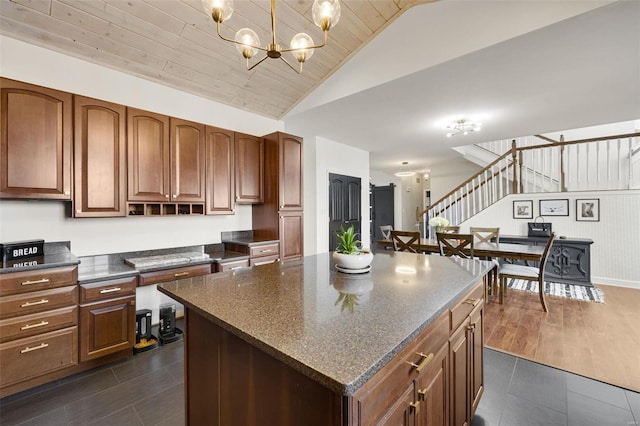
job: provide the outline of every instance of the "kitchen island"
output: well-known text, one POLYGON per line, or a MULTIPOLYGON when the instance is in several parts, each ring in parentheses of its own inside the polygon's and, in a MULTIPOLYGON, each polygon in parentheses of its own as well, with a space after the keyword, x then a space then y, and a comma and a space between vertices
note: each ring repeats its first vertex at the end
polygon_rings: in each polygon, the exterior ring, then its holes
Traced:
POLYGON ((482 309, 484 301, 483 277, 494 265, 484 261, 393 252, 376 254, 369 274, 346 274, 335 271, 330 254, 308 256, 298 261, 280 263, 162 283, 157 289, 185 305, 185 391, 187 424, 323 424, 370 424, 375 422, 418 421, 423 424, 463 424, 469 421, 482 392, 482 309))

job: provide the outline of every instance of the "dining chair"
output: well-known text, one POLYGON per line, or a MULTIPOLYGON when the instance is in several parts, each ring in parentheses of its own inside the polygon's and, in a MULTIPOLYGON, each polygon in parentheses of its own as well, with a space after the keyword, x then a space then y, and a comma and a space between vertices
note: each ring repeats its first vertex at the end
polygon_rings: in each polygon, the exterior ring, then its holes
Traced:
POLYGON ((464 258, 469 258, 473 257, 473 234, 466 234, 442 232, 436 233, 440 254, 443 256, 458 256, 464 258))
MULTIPOLYGON (((495 243, 499 243, 500 231, 500 227, 470 227, 470 231, 474 238, 474 242, 479 243, 487 242, 488 243, 494 242, 495 243)), ((487 294, 494 294, 498 289, 498 273, 500 265, 499 261, 490 257, 481 257, 481 259, 486 260, 493 261, 495 266, 487 275, 487 294)))
POLYGON ((460 226, 451 225, 451 226, 442 226, 439 232, 444 233, 459 233, 460 231, 460 226))
POLYGON ((391 230, 390 233, 394 251, 409 251, 415 253, 421 253, 420 246, 420 233, 417 231, 411 231, 391 230))
POLYGON ((393 226, 391 225, 380 225, 379 228, 381 232, 383 239, 390 240, 391 238, 390 233, 393 229, 393 226))
POLYGON ((506 296, 508 279, 519 279, 529 281, 538 281, 539 298, 544 312, 548 312, 544 294, 544 272, 546 261, 550 252, 551 247, 555 238, 555 233, 552 232, 547 242, 540 260, 540 267, 535 267, 522 265, 508 264, 503 264, 499 269, 500 291, 499 298, 499 302, 503 304, 503 297, 506 296))

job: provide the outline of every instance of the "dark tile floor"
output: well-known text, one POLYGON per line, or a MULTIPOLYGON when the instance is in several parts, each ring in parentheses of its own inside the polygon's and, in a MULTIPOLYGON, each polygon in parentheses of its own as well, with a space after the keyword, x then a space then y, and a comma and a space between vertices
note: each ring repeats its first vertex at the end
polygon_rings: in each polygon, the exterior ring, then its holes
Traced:
MULTIPOLYGON (((8 397, 0 400, 0 422, 3 426, 16 425, 154 425, 179 426, 184 424, 183 385, 183 345, 181 341, 138 354, 125 360, 8 397)), ((511 426, 540 425, 621 426, 640 425, 640 394, 605 384, 485 348, 485 391, 472 426, 492 425, 511 426)))

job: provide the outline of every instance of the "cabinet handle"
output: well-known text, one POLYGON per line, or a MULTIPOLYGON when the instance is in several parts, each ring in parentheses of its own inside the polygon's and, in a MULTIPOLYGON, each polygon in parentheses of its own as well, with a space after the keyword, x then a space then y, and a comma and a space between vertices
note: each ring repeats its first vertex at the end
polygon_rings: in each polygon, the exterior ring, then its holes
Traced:
POLYGON ((168 200, 169 196, 168 194, 167 194, 165 194, 165 198, 167 198, 168 200))
POLYGON ((243 268, 243 266, 236 266, 229 268, 229 270, 235 270, 243 268))
POLYGON ((476 323, 471 323, 467 326, 467 330, 472 331, 474 331, 476 326, 476 323))
POLYGON ((100 291, 100 294, 110 293, 114 292, 121 291, 121 289, 120 287, 117 287, 109 289, 104 289, 100 291))
POLYGON ((418 400, 417 402, 413 402, 409 403, 411 409, 414 413, 418 413, 420 410, 419 405, 420 407, 420 403, 418 400))
POLYGON ((48 299, 41 299, 40 301, 34 302, 27 302, 21 305, 21 307, 28 307, 36 305, 44 304, 48 303, 48 299))
POLYGON ((38 284, 42 284, 47 283, 50 281, 48 278, 41 278, 43 279, 35 280, 31 280, 23 282, 20 284, 23 286, 38 284))
POLYGON ((44 321, 44 320, 39 323, 35 324, 28 324, 21 327, 21 330, 26 330, 39 327, 48 325, 49 323, 48 321, 44 321))
POLYGON ((430 363, 434 356, 434 354, 430 352, 427 356, 423 353, 419 352, 420 353, 416 353, 422 358, 420 362, 418 364, 408 361, 406 362, 416 369, 416 372, 420 373, 422 369, 423 369, 430 363))
POLYGON ((473 306, 474 307, 479 303, 481 299, 469 298, 471 299, 467 299, 464 303, 463 301, 464 304, 469 304, 473 306))
POLYGON ((259 251, 261 252, 259 253, 267 253, 275 251, 272 249, 264 249, 259 251))
POLYGON ((426 400, 427 388, 420 390, 419 388, 418 393, 419 400, 420 399, 424 401, 426 400))
POLYGON ((178 272, 180 273, 175 273, 174 276, 175 278, 189 275, 189 272, 178 272))
POLYGON ((20 351, 21 353, 22 354, 33 351, 41 349, 43 349, 49 346, 48 344, 43 342, 39 345, 34 347, 28 347, 28 346, 20 351))

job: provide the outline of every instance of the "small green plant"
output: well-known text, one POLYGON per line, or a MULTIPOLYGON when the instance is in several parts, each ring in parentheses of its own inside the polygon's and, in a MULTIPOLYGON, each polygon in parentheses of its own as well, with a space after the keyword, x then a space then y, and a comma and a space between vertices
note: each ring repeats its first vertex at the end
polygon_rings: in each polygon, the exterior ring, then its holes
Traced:
POLYGON ((361 244, 360 240, 356 239, 357 234, 353 225, 350 226, 345 230, 341 224, 340 228, 340 232, 336 231, 335 234, 338 240, 338 246, 336 249, 337 252, 345 254, 355 254, 361 252, 361 244))

